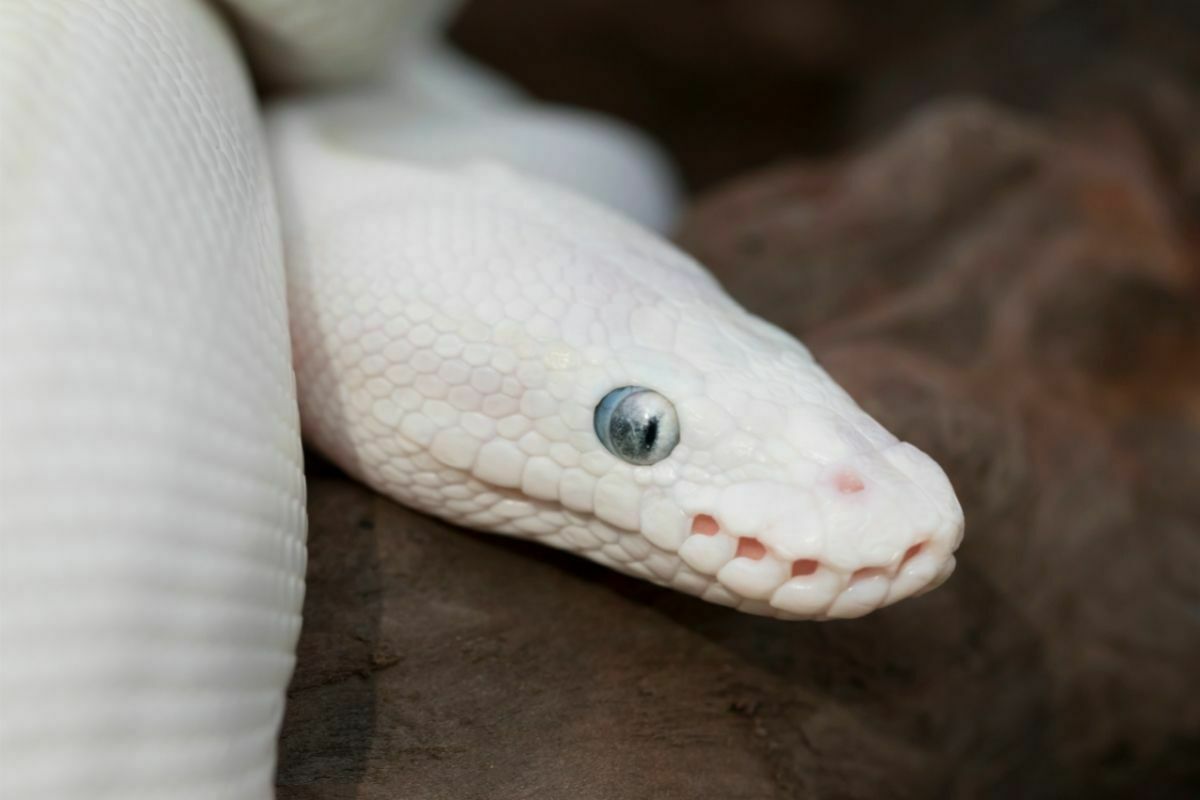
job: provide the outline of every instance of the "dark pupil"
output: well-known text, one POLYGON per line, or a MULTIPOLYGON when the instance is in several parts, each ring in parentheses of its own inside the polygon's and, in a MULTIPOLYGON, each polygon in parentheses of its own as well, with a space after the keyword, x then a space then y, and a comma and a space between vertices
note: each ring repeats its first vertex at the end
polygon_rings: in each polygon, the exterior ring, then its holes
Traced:
POLYGON ((639 458, 650 452, 656 440, 660 419, 656 416, 642 422, 633 417, 622 415, 616 415, 611 422, 610 435, 620 451, 629 456, 639 458))
POLYGON ((643 433, 643 450, 648 451, 652 449, 657 435, 658 424, 659 420, 656 416, 648 421, 643 433))

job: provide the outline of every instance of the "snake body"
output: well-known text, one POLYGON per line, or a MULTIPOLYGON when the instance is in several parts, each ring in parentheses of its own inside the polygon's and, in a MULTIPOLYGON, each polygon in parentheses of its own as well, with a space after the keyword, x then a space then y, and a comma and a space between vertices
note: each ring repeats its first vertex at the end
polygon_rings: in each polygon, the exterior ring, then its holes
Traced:
POLYGON ((648 229, 666 227, 672 204, 660 164, 637 136, 586 117, 525 104, 501 81, 459 61, 435 43, 445 4, 357 0, 342 5, 244 0, 230 5, 240 47, 225 18, 200 2, 65 1, 0 5, 0 581, 0 792, 6 797, 270 797, 277 734, 299 629, 305 562, 301 436, 355 477, 396 500, 471 528, 531 538, 717 603, 781 618, 851 617, 932 587, 949 576, 962 529, 961 508, 940 468, 866 415, 793 337, 744 311, 700 266, 648 229), (286 98, 262 114, 252 92, 242 52, 266 80, 314 85, 344 77, 394 17, 406 27, 388 80, 286 98))

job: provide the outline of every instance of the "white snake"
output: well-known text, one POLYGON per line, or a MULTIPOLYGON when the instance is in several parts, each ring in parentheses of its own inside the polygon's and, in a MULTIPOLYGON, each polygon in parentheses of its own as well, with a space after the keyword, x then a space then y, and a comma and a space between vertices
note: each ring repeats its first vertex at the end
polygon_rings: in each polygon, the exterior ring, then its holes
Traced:
POLYGON ((395 500, 469 527, 535 539, 717 603, 784 618, 852 617, 935 585, 949 576, 962 529, 961 510, 941 469, 864 414, 791 336, 745 312, 697 264, 642 226, 579 197, 585 193, 654 227, 665 227, 672 203, 660 163, 636 135, 578 114, 540 109, 435 43, 442 2, 236 0, 227 5, 255 71, 273 83, 318 85, 367 68, 402 25, 390 77, 365 88, 295 96, 261 115, 226 19, 195 0, 7 0, 0 4, 0 606, 0 795, 6 798, 270 797, 276 741, 298 631, 306 560, 301 436, 356 477, 395 500))

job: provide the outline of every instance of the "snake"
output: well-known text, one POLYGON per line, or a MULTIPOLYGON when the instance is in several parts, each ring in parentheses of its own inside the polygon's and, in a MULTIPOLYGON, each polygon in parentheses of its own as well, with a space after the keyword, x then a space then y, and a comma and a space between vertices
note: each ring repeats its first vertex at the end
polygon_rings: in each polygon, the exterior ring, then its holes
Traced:
POLYGON ((227 0, 9 0, 0 6, 0 795, 15 798, 240 798, 272 796, 278 734, 300 631, 306 560, 304 443, 383 496, 462 527, 536 541, 713 603, 784 620, 852 618, 935 587, 949 576, 963 531, 962 509, 942 468, 866 414, 792 335, 746 311, 666 236, 679 199, 664 157, 639 132, 599 115, 541 104, 443 42, 455 2, 227 0))

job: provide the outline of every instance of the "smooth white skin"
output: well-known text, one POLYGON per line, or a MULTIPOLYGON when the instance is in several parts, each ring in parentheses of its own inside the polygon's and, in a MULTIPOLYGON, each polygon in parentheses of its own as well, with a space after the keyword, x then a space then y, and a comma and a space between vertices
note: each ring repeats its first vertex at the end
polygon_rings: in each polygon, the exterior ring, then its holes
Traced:
POLYGON ((433 32, 452 4, 437 2, 238 0, 229 4, 256 69, 279 83, 325 83, 375 61, 385 20, 400 19, 404 44, 379 87, 291 100, 270 112, 265 136, 240 56, 223 21, 193 0, 31 0, 0 5, 0 718, 0 796, 79 798, 270 797, 284 690, 292 668, 304 587, 304 494, 289 324, 304 432, 312 444, 382 493, 460 524, 535 539, 718 603, 785 618, 852 617, 937 584, 951 572, 962 513, 940 468, 867 417, 792 337, 738 308, 702 268, 646 229, 577 196, 582 193, 662 229, 674 205, 667 171, 652 149, 627 131, 582 115, 529 107, 512 88, 438 47, 433 32), (674 402, 682 440, 666 460, 632 467, 608 453, 592 431, 593 408, 611 388, 649 386, 674 402))
POLYGON ((238 798, 271 796, 277 735, 298 637, 305 565, 302 454, 288 335, 280 229, 258 111, 237 51, 216 14, 202 4, 186 2, 38 2, 0 5, 0 798, 238 798))

